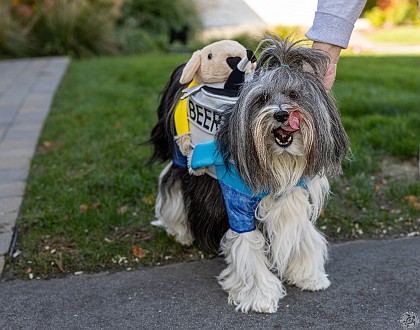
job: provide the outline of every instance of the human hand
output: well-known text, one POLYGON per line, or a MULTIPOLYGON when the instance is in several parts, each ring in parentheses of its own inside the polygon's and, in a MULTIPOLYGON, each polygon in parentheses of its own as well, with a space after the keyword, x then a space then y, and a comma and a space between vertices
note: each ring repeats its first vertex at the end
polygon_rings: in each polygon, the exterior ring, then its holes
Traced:
POLYGON ((330 58, 330 63, 327 69, 324 79, 323 84, 328 93, 330 91, 335 81, 336 75, 337 65, 340 55, 341 47, 325 43, 315 41, 312 46, 312 48, 321 50, 327 52, 330 58))

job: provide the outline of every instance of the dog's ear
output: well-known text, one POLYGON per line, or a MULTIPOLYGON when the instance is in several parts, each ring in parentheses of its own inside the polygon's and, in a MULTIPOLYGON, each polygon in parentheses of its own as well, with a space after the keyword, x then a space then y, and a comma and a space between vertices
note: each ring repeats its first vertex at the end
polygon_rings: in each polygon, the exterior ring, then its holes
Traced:
POLYGON ((201 52, 202 51, 198 50, 193 53, 193 54, 191 58, 187 63, 183 71, 180 79, 180 83, 182 84, 186 84, 192 81, 200 66, 201 62, 201 52))

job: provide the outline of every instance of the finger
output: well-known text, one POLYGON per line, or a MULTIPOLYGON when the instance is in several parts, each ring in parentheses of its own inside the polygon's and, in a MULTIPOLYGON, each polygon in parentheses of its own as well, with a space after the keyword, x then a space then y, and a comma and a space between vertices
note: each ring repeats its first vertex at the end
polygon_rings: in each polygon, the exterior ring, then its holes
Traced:
POLYGON ((336 78, 336 74, 337 66, 336 64, 330 64, 325 75, 323 82, 324 87, 328 93, 330 91, 334 83, 336 78))

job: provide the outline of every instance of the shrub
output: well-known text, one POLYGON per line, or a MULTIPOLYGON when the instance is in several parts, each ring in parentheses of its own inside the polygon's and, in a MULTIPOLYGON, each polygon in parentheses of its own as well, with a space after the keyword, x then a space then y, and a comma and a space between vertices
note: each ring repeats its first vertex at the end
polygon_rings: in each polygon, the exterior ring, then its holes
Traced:
POLYGON ((148 33, 143 29, 138 28, 120 27, 116 29, 116 34, 121 51, 125 54, 129 54, 142 53, 165 49, 167 41, 163 37, 159 37, 153 36, 148 33))
POLYGON ((362 12, 362 15, 371 10, 372 8, 377 6, 377 0, 367 0, 362 12))
MULTIPOLYGON (((284 38, 291 36, 292 40, 298 40, 306 38, 302 29, 298 27, 277 26, 272 29, 258 32, 258 33, 245 32, 231 37, 231 39, 237 41, 247 49, 255 51, 258 49, 259 44, 264 37, 271 34, 274 34, 284 38)), ((221 40, 220 38, 212 38, 206 40, 202 39, 200 40, 196 40, 189 44, 189 49, 192 51, 203 48, 211 43, 221 40)))
POLYGON ((295 40, 305 39, 306 37, 305 36, 302 28, 298 26, 276 26, 273 31, 273 33, 283 38, 290 36, 295 40))
POLYGON ((0 56, 12 57, 58 55, 67 55, 78 57, 95 55, 112 54, 119 52, 128 53, 136 53, 166 49, 171 32, 186 31, 191 38, 201 26, 201 21, 192 0, 59 0, 0 0, 0 56))
POLYGON ((419 24, 417 13, 417 1, 409 0, 404 0, 397 2, 391 2, 391 5, 387 6, 383 6, 383 8, 376 6, 371 9, 365 13, 365 17, 368 19, 372 26, 376 27, 380 27, 386 23, 392 25, 419 24))
POLYGON ((122 15, 119 21, 120 26, 142 29, 154 36, 158 35, 168 37, 172 31, 179 32, 187 28, 188 37, 193 37, 201 26, 201 21, 197 9, 191 0, 163 0, 159 1, 151 0, 128 0, 123 5, 121 9, 122 15))
POLYGON ((27 52, 29 43, 27 39, 24 35, 22 30, 19 25, 13 18, 10 4, 6 2, 2 2, 0 5, 0 57, 20 56, 24 56, 27 52))
POLYGON ((378 7, 373 7, 370 11, 366 12, 365 17, 369 20, 370 24, 374 27, 380 27, 385 23, 386 17, 385 11, 378 7))
POLYGON ((245 33, 238 35, 233 38, 235 40, 241 44, 246 48, 254 51, 257 49, 260 39, 259 39, 252 35, 250 34, 245 33))
POLYGON ((386 13, 387 21, 395 25, 401 25, 411 23, 415 23, 417 19, 417 7, 414 3, 407 1, 408 2, 403 2, 395 6, 390 7, 386 9, 386 13))
POLYGON ((37 2, 35 14, 39 15, 39 19, 31 32, 37 43, 37 52, 41 55, 70 55, 78 57, 92 55, 111 54, 117 52, 116 43, 113 36, 113 23, 114 19, 111 12, 110 7, 106 2, 82 0, 42 0, 37 2))
POLYGON ((0 53, 4 56, 34 56, 57 55, 69 55, 77 57, 93 55, 112 54, 118 50, 113 31, 115 20, 112 1, 108 0, 15 0, 12 7, 9 1, 3 1, 0 7, 0 53))

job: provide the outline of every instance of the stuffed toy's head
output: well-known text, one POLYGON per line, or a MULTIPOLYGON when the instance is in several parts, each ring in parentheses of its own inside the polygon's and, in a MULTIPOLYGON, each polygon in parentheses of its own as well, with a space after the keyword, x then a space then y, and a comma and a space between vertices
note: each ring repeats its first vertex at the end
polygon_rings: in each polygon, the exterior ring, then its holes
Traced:
MULTIPOLYGON (((195 51, 183 70, 180 80, 181 85, 191 82, 194 78, 197 83, 211 84, 214 83, 221 83, 226 81, 232 71, 241 60, 243 58, 247 56, 246 48, 237 42, 232 40, 222 40, 209 45, 200 50, 195 51)), ((253 69, 253 65, 248 68, 249 71, 253 69)))

